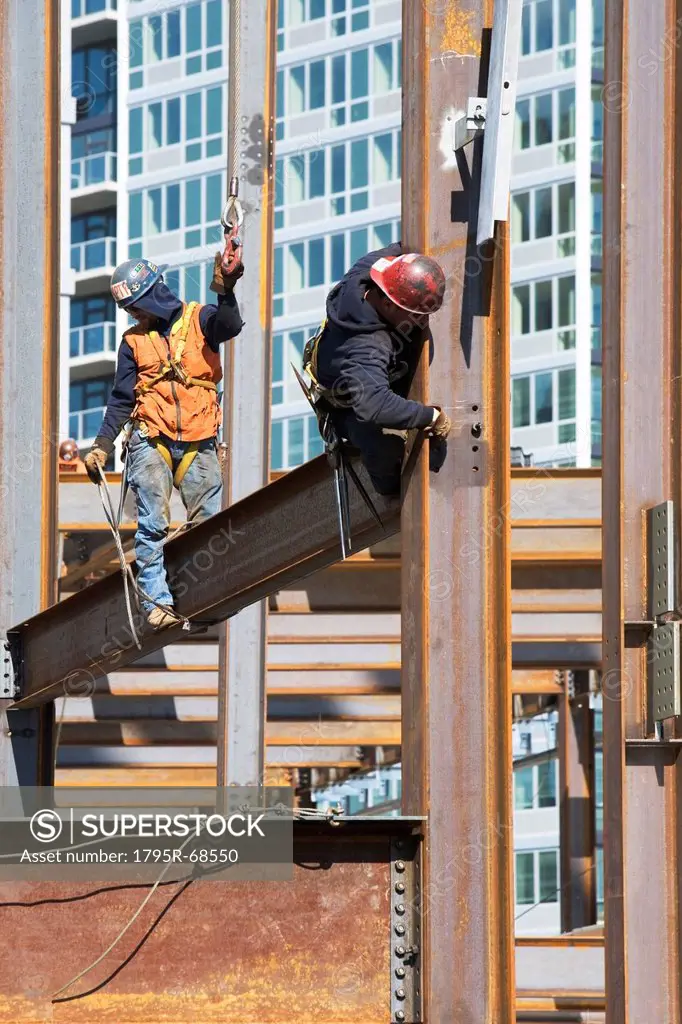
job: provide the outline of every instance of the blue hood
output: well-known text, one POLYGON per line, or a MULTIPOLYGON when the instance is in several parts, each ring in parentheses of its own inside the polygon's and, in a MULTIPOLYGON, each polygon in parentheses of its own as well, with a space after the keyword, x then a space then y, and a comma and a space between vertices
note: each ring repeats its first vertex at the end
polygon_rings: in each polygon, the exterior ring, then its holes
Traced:
POLYGON ((162 280, 158 280, 150 290, 134 301, 135 307, 160 323, 162 329, 168 329, 182 312, 182 302, 166 285, 162 280))

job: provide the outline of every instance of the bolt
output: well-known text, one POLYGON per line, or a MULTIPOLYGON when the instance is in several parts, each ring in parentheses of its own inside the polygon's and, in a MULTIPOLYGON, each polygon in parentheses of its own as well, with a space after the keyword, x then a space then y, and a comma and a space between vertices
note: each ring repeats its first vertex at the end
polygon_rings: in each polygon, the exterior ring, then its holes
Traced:
POLYGON ((398 967, 395 972, 396 976, 399 978, 404 978, 406 973, 405 968, 403 967, 398 967))
POLYGON ((399 883, 396 883, 395 888, 396 893, 401 894, 405 893, 405 884, 401 882, 397 882, 399 883))
POLYGON ((403 945, 400 945, 396 946, 395 951, 396 955, 401 957, 405 955, 406 951, 405 947, 403 945))
POLYGON ((404 935, 406 930, 404 925, 403 924, 399 924, 395 926, 395 930, 396 934, 401 936, 404 935))
POLYGON ((396 990, 396 997, 399 999, 405 999, 405 989, 401 987, 396 990))
POLYGON ((401 903, 396 905, 395 909, 397 913, 403 914, 405 911, 405 905, 401 903))
POLYGON ((395 867, 398 872, 403 872, 405 869, 405 862, 401 860, 397 860, 399 861, 396 861, 395 867))
POLYGON ((396 1019, 396 1021, 401 1022, 405 1021, 405 1014, 402 1010, 398 1010, 395 1015, 396 1019))
POLYGON ((482 434, 482 423, 478 422, 473 424, 471 430, 472 436, 475 438, 480 438, 482 434))

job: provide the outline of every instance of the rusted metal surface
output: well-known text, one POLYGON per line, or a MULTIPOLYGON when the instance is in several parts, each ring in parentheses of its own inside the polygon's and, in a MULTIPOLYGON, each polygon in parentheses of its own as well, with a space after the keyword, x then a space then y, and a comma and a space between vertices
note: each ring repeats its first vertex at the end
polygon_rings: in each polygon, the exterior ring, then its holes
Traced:
POLYGON ((429 834, 425 859, 425 1020, 461 1024, 510 1024, 514 1018, 514 962, 511 896, 511 670, 508 549, 509 541, 508 325, 507 320, 508 257, 505 231, 484 252, 475 249, 480 150, 477 143, 458 164, 452 149, 452 120, 484 86, 485 76, 480 60, 493 5, 467 0, 425 5, 406 1, 403 6, 404 38, 403 244, 411 249, 424 249, 442 261, 448 283, 445 307, 431 322, 436 350, 430 376, 423 355, 413 394, 443 405, 455 422, 447 461, 437 476, 429 477, 426 451, 422 451, 407 486, 402 523, 403 581, 403 793, 406 813, 429 813, 429 834))
POLYGON ((679 7, 663 0, 643 4, 632 0, 606 0, 606 59, 604 97, 605 145, 604 174, 604 427, 603 436, 604 594, 604 792, 606 963, 607 1021, 611 1024, 647 1024, 655 1019, 680 1024, 680 884, 679 871, 681 760, 674 749, 653 745, 628 749, 628 743, 653 735, 646 714, 646 650, 626 648, 623 622, 647 620, 645 510, 669 498, 677 502, 676 534, 679 538, 681 436, 680 431, 680 195, 678 170, 682 153, 677 106, 680 100, 679 7))
MULTIPOLYGON (((166 547, 166 561, 179 612, 191 619, 217 621, 339 559, 340 552, 332 483, 325 457, 318 458, 173 540, 166 547)), ((185 635, 179 627, 146 636, 140 652, 130 637, 120 576, 107 578, 17 627, 15 637, 22 654, 25 703, 41 703, 63 693, 65 680, 88 680, 124 665, 185 635)), ((399 503, 377 500, 385 528, 376 525, 360 496, 351 493, 351 511, 354 539, 361 548, 395 532, 399 524, 399 503)), ((360 474, 370 486, 361 466, 360 474)))
POLYGON ((64 996, 94 990, 91 995, 63 1003, 50 1003, 51 995, 106 948, 138 908, 148 888, 111 888, 100 885, 2 883, 0 892, 0 1023, 15 1024, 38 1020, 78 1024, 159 1024, 222 1024, 229 1019, 244 1024, 340 1024, 349 1020, 372 1024, 390 1023, 390 836, 412 833, 406 825, 369 821, 336 829, 305 823, 295 827, 293 879, 292 883, 224 882, 162 885, 115 951, 64 996), (6 904, 52 899, 57 902, 31 907, 6 904))
POLYGON ((568 932, 594 924, 596 919, 595 811, 594 788, 594 740, 593 719, 589 695, 589 674, 582 670, 574 674, 572 692, 564 690, 559 705, 559 770, 561 857, 561 929, 568 932))

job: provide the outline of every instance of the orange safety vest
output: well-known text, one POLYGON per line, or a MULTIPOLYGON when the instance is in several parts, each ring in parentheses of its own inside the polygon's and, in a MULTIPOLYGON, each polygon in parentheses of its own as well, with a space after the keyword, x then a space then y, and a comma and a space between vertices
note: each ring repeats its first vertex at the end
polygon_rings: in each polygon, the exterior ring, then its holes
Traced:
POLYGON ((217 385, 222 378, 221 358, 206 342, 200 326, 200 304, 194 303, 183 304, 183 316, 172 325, 169 341, 155 331, 144 333, 135 325, 122 335, 131 348, 137 368, 136 405, 131 418, 143 424, 149 437, 153 438, 161 434, 174 440, 193 442, 215 437, 221 424, 221 410, 217 395, 217 385))

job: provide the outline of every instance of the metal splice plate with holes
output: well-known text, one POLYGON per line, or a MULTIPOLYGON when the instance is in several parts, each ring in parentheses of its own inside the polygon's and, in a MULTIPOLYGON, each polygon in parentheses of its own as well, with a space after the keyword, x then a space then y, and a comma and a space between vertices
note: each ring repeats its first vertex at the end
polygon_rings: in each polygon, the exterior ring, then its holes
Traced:
POLYGON ((20 694, 20 687, 9 642, 7 640, 2 643, 2 672, 0 678, 0 698, 16 699, 20 694))
POLYGON ((681 623, 675 622, 654 628, 649 645, 649 675, 652 707, 651 711, 654 722, 659 722, 678 715, 682 712, 680 677, 680 633, 681 623))
POLYGON ((649 562, 650 567, 649 608, 650 617, 655 620, 659 616, 675 609, 674 506, 673 501, 666 501, 648 510, 649 562))
POLYGON ((402 839, 394 839, 391 843, 391 933, 390 937, 391 1001, 391 1024, 418 1024, 422 1019, 421 944, 421 847, 419 839, 410 837, 402 839))

